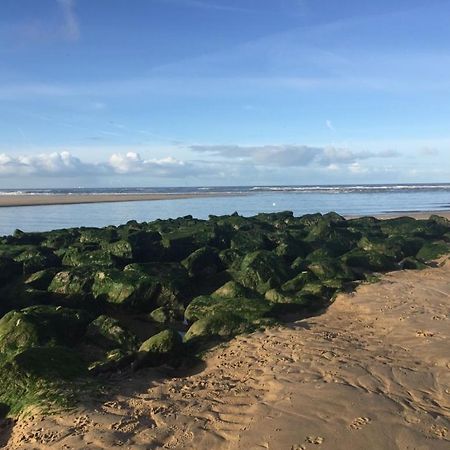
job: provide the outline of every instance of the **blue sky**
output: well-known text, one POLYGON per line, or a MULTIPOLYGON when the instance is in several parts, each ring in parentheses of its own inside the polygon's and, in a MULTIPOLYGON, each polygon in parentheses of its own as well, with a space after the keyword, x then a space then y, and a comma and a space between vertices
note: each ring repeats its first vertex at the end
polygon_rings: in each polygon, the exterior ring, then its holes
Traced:
POLYGON ((2 0, 0 6, 0 187, 224 185, 229 184, 300 184, 414 182, 450 182, 450 0, 353 1, 305 0, 2 0))

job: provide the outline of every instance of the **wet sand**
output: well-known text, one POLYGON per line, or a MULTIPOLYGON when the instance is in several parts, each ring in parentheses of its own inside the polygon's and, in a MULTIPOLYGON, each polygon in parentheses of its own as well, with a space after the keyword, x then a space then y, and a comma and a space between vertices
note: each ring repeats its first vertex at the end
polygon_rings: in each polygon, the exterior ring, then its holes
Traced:
POLYGON ((385 274, 379 283, 361 285, 354 294, 341 294, 323 314, 252 334, 240 336, 208 354, 205 368, 185 377, 166 379, 159 370, 149 369, 114 379, 115 388, 99 402, 87 402, 74 412, 44 418, 37 415, 19 421, 12 430, 7 449, 165 449, 193 449, 354 450, 427 449, 442 450, 450 448, 450 322, 450 259, 444 257, 439 266, 421 271, 402 271, 385 274))
POLYGON ((243 194, 217 193, 194 193, 190 194, 99 194, 83 195, 79 194, 67 195, 0 195, 0 207, 38 206, 47 205, 81 204, 88 203, 132 202, 139 201, 146 201, 169 200, 182 199, 203 198, 218 197, 242 195, 243 194))

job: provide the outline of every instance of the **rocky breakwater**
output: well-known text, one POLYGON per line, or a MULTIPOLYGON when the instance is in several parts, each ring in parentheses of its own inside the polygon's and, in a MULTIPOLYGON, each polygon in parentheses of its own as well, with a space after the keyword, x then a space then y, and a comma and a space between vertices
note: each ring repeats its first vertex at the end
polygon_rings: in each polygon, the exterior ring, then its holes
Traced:
POLYGON ((366 217, 347 220, 335 213, 294 216, 290 211, 244 218, 236 214, 228 216, 210 216, 209 220, 200 220, 190 217, 141 223, 133 221, 119 227, 65 229, 41 233, 26 233, 19 231, 0 240, 0 412, 4 415, 15 415, 35 407, 50 411, 75 404, 79 391, 95 391, 111 372, 137 370, 146 366, 168 365, 176 370, 208 347, 231 337, 279 322, 287 314, 311 315, 328 306, 338 292, 352 290, 358 283, 376 280, 376 273, 404 269, 421 269, 442 254, 450 253, 450 221, 433 215, 429 220, 415 220, 407 217, 385 220, 366 217))

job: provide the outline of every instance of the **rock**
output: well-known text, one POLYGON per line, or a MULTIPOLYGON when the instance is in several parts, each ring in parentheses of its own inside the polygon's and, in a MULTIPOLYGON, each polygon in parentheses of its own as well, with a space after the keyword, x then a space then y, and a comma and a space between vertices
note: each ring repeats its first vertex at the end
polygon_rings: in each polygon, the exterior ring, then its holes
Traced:
POLYGON ((23 266, 23 270, 24 274, 29 274, 45 269, 57 267, 61 266, 61 259, 50 250, 45 248, 28 250, 23 252, 15 258, 16 261, 21 262, 23 266))
POLYGON ((65 295, 79 296, 83 297, 91 293, 91 291, 93 280, 93 275, 91 269, 79 268, 74 268, 69 270, 65 270, 57 273, 52 280, 48 288, 48 291, 58 294, 65 295))
POLYGON ((55 345, 74 346, 79 342, 84 334, 90 319, 89 314, 83 311, 66 308, 40 305, 27 308, 17 311, 10 311, 0 319, 0 351, 4 353, 16 353, 21 350, 37 346, 48 345, 55 345))
POLYGON ((100 249, 89 250, 84 247, 72 247, 66 251, 62 260, 63 265, 73 267, 80 267, 84 266, 89 267, 116 267, 118 264, 117 258, 113 254, 106 250, 100 249))
POLYGON ((378 272, 384 272, 396 269, 398 267, 394 258, 388 256, 382 253, 374 251, 352 250, 343 256, 341 259, 343 263, 353 268, 363 270, 368 270, 378 272))
POLYGON ((58 269, 53 268, 49 269, 46 269, 33 273, 27 277, 24 281, 26 285, 36 289, 43 290, 47 290, 51 282, 58 271, 58 269))
POLYGON ((103 271, 99 271, 95 274, 92 286, 92 293, 95 298, 103 300, 110 303, 138 311, 147 311, 153 308, 160 291, 160 285, 153 279, 142 272, 134 271, 122 271, 115 269, 111 269, 103 271))
POLYGON ((84 227, 80 228, 79 233, 79 242, 84 243, 110 243, 118 240, 118 233, 116 228, 111 226, 101 228, 88 228, 84 227))
POLYGON ((220 271, 223 267, 217 250, 211 247, 202 247, 192 253, 180 263, 187 269, 187 271, 191 277, 210 276, 220 271))
POLYGON ((182 340, 180 335, 178 332, 171 329, 166 329, 144 341, 140 347, 133 368, 135 370, 145 366, 156 366, 165 363, 173 362, 180 357, 179 351, 180 352, 182 345, 182 340))
POLYGON ((262 250, 250 253, 245 256, 241 264, 241 268, 233 274, 234 278, 244 286, 263 294, 268 290, 272 288, 280 285, 289 278, 290 273, 290 269, 280 257, 271 252, 262 250))
POLYGON ((43 379, 54 380, 55 378, 64 379, 71 379, 82 376, 86 374, 86 366, 79 355, 71 349, 59 346, 36 346, 25 350, 15 355, 13 360, 20 372, 43 379))
POLYGON ((114 349, 109 351, 102 360, 91 363, 88 367, 88 371, 93 374, 97 374, 115 371, 123 369, 130 366, 136 358, 136 354, 132 352, 128 352, 121 349, 114 349))
POLYGON ((184 308, 180 305, 174 305, 170 306, 162 306, 152 311, 149 315, 150 319, 157 323, 163 324, 167 324, 183 320, 184 314, 184 308))
POLYGON ((216 297, 232 298, 241 297, 245 297, 250 294, 250 291, 240 284, 232 280, 227 282, 222 286, 215 291, 211 294, 216 297))
POLYGON ((118 320, 105 315, 101 315, 87 326, 85 339, 102 348, 107 350, 120 349, 127 351, 134 351, 137 347, 137 338, 127 330, 123 328, 118 320))
POLYGON ((193 299, 187 307, 185 311, 185 319, 189 322, 193 322, 202 318, 224 312, 231 312, 237 316, 245 318, 247 320, 252 321, 268 315, 271 307, 270 303, 261 298, 252 298, 238 297, 226 298, 212 295, 210 296, 200 296, 193 299))
POLYGON ((228 311, 220 311, 213 315, 206 316, 192 324, 185 335, 184 340, 189 343, 207 340, 214 338, 228 339, 238 334, 246 332, 253 331, 255 327, 249 320, 244 317, 234 314, 228 311))
POLYGON ((450 244, 443 241, 436 242, 428 242, 424 244, 415 257, 420 261, 426 262, 434 260, 446 254, 450 254, 450 244))
POLYGON ((408 257, 404 259, 399 263, 401 269, 410 270, 422 270, 428 267, 427 265, 413 257, 408 257))

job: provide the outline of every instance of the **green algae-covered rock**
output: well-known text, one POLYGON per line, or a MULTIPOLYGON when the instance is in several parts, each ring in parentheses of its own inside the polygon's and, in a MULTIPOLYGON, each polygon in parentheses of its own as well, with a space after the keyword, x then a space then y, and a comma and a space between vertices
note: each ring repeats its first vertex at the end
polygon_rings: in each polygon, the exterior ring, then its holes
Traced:
POLYGON ((41 270, 61 266, 61 259, 50 250, 45 248, 40 249, 35 249, 27 250, 23 252, 14 259, 23 264, 23 272, 26 274, 30 274, 41 270))
POLYGON ((96 374, 120 370, 129 366, 134 361, 136 356, 134 352, 126 351, 122 349, 114 349, 106 353, 105 357, 101 360, 95 361, 88 366, 88 371, 92 374, 96 374))
POLYGON ((72 269, 59 272, 53 278, 47 290, 56 294, 84 296, 91 293, 91 289, 93 281, 93 275, 91 269, 79 268, 72 268, 72 269))
POLYGON ((25 285, 37 289, 43 290, 47 290, 51 282, 58 271, 58 269, 53 268, 41 270, 30 275, 24 280, 25 285))
POLYGON ((174 304, 170 306, 163 306, 159 307, 154 310, 149 314, 149 318, 153 321, 157 323, 163 324, 167 324, 183 320, 184 314, 184 308, 180 305, 174 304))
POLYGON ((66 347, 58 346, 37 346, 28 348, 14 356, 14 362, 18 367, 20 372, 37 377, 51 380, 55 378, 72 379, 86 374, 86 367, 78 353, 66 347))
POLYGON ((250 291, 246 288, 240 284, 232 280, 230 280, 223 285, 211 294, 216 297, 232 298, 239 297, 245 297, 249 295, 250 291))
POLYGON ((255 326, 246 318, 228 311, 220 311, 215 314, 207 316, 193 323, 188 330, 184 338, 185 342, 190 342, 201 341, 206 339, 217 338, 227 339, 237 335, 238 334, 254 330, 255 326))
POLYGON ((144 341, 141 345, 138 352, 137 358, 134 364, 134 370, 146 366, 156 366, 165 363, 169 363, 173 362, 181 356, 179 353, 182 347, 182 339, 179 333, 172 329, 166 329, 144 341))
POLYGON ((104 349, 110 350, 118 348, 131 351, 136 349, 137 345, 137 338, 130 332, 121 326, 119 320, 113 318, 105 315, 101 315, 87 326, 85 339, 104 349))
POLYGON ((82 266, 91 267, 95 266, 104 267, 113 267, 117 266, 117 258, 109 251, 102 249, 88 249, 85 247, 72 247, 66 251, 62 260, 63 265, 67 266, 78 267, 82 266))
POLYGON ((122 271, 115 269, 110 269, 103 271, 98 271, 95 275, 92 287, 92 293, 95 298, 105 300, 106 302, 138 310, 151 310, 159 293, 159 285, 155 280, 143 273, 136 271, 122 271))
POLYGON ((212 216, 207 220, 195 219, 191 216, 140 223, 132 221, 118 227, 66 229, 42 233, 26 233, 18 231, 12 236, 0 238, 0 376, 8 386, 5 393, 0 392, 0 401, 18 411, 26 405, 45 399, 39 392, 52 392, 51 398, 65 398, 55 386, 69 375, 52 368, 50 377, 39 364, 47 357, 51 363, 67 364, 88 379, 98 373, 130 367, 138 368, 144 365, 173 364, 186 354, 193 353, 242 332, 250 331, 288 313, 311 315, 330 304, 337 293, 353 288, 359 282, 375 278, 374 272, 428 267, 426 263, 450 251, 450 221, 436 216, 420 221, 409 218, 383 220, 367 217, 346 220, 336 213, 308 215, 296 218, 291 212, 258 214, 254 217, 241 217, 236 213, 229 216, 212 216), (150 338, 153 347, 136 352, 137 340, 128 327, 143 339, 168 324, 180 327, 183 318, 192 323, 186 335, 186 346, 181 345, 178 333, 170 330, 150 338), (86 317, 74 317, 75 308, 81 308, 86 317), (64 353, 73 353, 74 361, 64 359, 64 353), (62 309, 51 305, 65 305, 62 309))
POLYGON ((432 242, 424 244, 422 248, 419 251, 416 256, 417 259, 424 262, 431 261, 438 258, 443 255, 450 253, 450 244, 443 241, 436 242, 432 242))
POLYGON ((191 277, 208 276, 212 275, 221 270, 222 264, 217 250, 211 247, 202 247, 192 253, 180 263, 187 269, 187 271, 191 277))
POLYGON ((132 245, 129 241, 125 240, 120 240, 115 242, 106 244, 103 248, 106 252, 122 261, 132 261, 134 258, 134 250, 132 245))
POLYGON ((252 298, 238 297, 226 298, 212 295, 210 296, 200 296, 193 299, 187 307, 185 313, 185 319, 189 322, 193 322, 204 317, 225 311, 232 312, 237 316, 244 317, 248 320, 252 321, 267 315, 271 307, 269 302, 261 298, 252 298))
POLYGON ((389 256, 375 251, 352 250, 346 254, 341 258, 343 263, 351 267, 363 270, 368 270, 378 272, 383 272, 393 270, 398 267, 395 258, 389 256))
POLYGON ((271 252, 262 250, 247 254, 242 261, 240 270, 234 273, 234 278, 244 286, 257 291, 262 294, 266 291, 272 288, 280 285, 289 278, 290 272, 289 268, 284 262, 282 258, 271 252))
POLYGON ((82 243, 88 242, 89 243, 107 243, 112 242, 118 240, 118 233, 115 227, 108 226, 104 228, 81 228, 79 234, 79 241, 82 243))
POLYGON ((155 301, 158 306, 175 305, 183 304, 190 295, 192 289, 192 285, 187 270, 179 263, 136 263, 125 266, 124 272, 128 273, 135 272, 141 276, 149 277, 159 287, 155 301))
POLYGON ((42 345, 60 345, 73 346, 77 344, 84 334, 90 319, 89 314, 83 311, 59 307, 41 305, 31 307, 18 311, 10 311, 0 319, 0 351, 4 353, 16 353, 20 350, 42 345))

